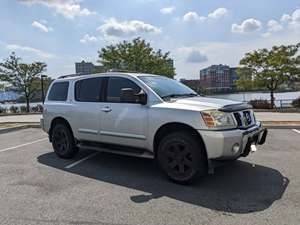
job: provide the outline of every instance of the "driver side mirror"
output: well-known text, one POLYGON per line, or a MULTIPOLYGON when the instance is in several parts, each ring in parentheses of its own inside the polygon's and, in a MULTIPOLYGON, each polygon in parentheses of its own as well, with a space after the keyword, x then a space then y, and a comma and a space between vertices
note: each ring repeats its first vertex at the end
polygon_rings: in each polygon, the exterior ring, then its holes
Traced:
POLYGON ((139 103, 143 105, 146 105, 147 103, 147 94, 145 93, 141 90, 139 93, 135 94, 134 95, 134 90, 131 88, 122 88, 121 91, 120 101, 124 103, 139 103))

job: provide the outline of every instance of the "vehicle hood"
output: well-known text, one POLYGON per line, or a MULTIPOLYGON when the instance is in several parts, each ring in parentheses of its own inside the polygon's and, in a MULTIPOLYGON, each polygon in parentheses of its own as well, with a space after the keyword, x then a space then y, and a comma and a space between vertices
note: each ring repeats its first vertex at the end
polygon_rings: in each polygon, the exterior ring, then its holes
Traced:
POLYGON ((213 98, 209 97, 196 97, 184 98, 174 99, 171 104, 175 104, 182 107, 188 108, 192 107, 193 108, 198 108, 202 110, 205 109, 224 109, 224 111, 232 111, 239 110, 242 108, 247 108, 248 106, 241 102, 234 101, 222 99, 213 98))

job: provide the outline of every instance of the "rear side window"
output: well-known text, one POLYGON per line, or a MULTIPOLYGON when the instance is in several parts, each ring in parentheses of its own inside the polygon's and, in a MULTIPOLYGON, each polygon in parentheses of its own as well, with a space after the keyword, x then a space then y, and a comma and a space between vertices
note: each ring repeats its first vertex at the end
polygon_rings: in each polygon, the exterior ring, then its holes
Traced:
POLYGON ((90 78, 82 80, 76 82, 75 89, 75 97, 76 101, 85 102, 99 102, 101 99, 101 89, 102 83, 104 79, 102 78, 96 77, 98 78, 90 78))
POLYGON ((108 81, 107 92, 107 101, 110 102, 114 102, 118 103, 122 101, 120 101, 121 90, 124 88, 131 88, 134 90, 135 94, 139 93, 141 90, 141 88, 136 84, 132 81, 126 78, 118 77, 110 77, 108 81))
POLYGON ((51 101, 65 101, 67 100, 68 92, 69 82, 58 82, 53 84, 49 93, 48 100, 51 101))

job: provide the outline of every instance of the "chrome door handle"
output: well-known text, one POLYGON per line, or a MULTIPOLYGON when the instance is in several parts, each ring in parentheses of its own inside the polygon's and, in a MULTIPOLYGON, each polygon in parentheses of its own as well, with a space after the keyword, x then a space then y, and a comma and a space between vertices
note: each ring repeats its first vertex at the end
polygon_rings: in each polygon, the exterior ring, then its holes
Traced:
POLYGON ((112 111, 110 107, 105 107, 100 109, 102 110, 100 111, 107 112, 105 113, 110 112, 112 111))

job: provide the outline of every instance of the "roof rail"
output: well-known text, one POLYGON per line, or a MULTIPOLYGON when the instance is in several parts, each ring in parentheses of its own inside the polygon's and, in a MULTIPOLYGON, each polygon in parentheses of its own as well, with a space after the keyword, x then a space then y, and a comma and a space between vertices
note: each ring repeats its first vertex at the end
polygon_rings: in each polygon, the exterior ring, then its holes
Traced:
POLYGON ((138 73, 135 71, 131 71, 123 69, 118 69, 112 68, 114 69, 109 69, 108 72, 122 72, 127 73, 125 72, 130 73, 138 73))
POLYGON ((83 75, 87 75, 83 73, 78 73, 76 74, 72 74, 59 76, 57 79, 61 79, 70 77, 74 77, 83 75))

